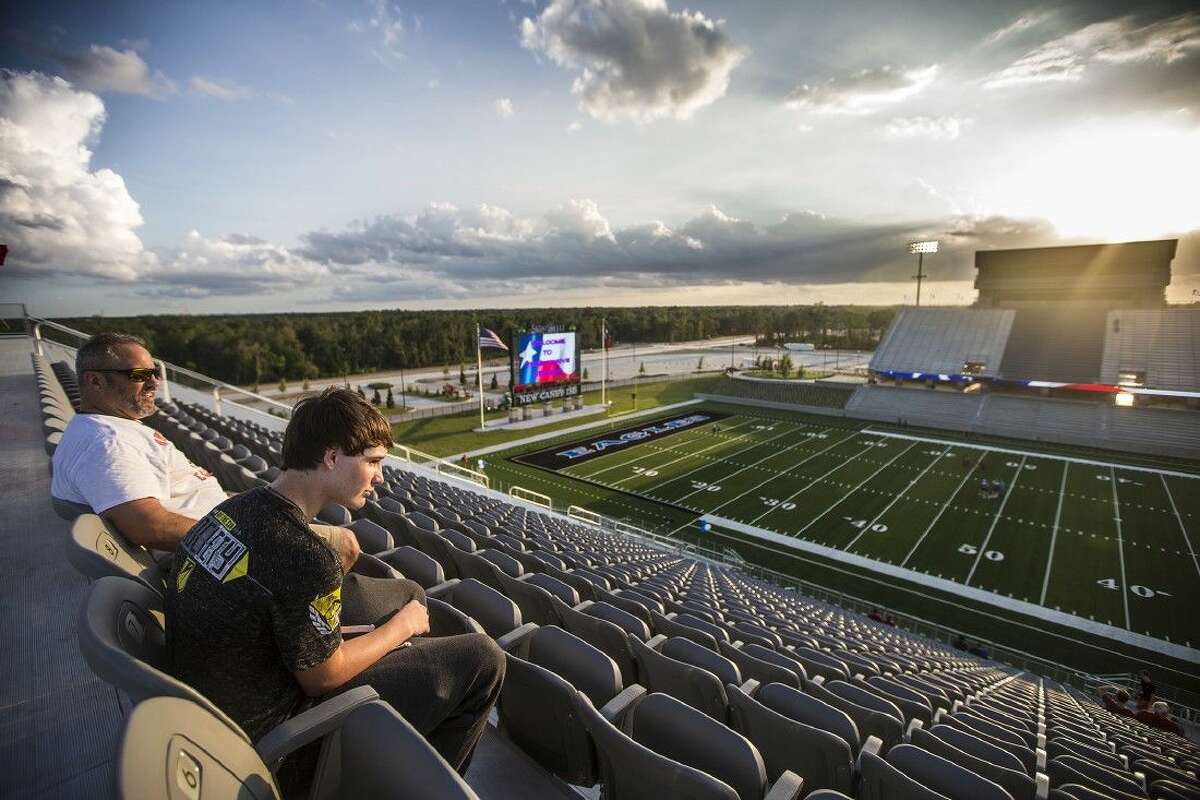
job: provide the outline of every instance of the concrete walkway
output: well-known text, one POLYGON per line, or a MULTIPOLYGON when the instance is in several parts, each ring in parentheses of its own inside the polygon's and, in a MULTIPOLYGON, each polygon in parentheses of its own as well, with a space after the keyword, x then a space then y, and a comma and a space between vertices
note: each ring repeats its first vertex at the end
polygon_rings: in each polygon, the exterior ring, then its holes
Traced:
POLYGON ((37 386, 31 361, 32 343, 25 337, 0 338, 0 607, 0 633, 4 667, 0 674, 0 762, 6 771, 0 781, 0 795, 9 798, 108 798, 112 791, 112 763, 122 712, 116 691, 95 677, 82 659, 76 639, 76 622, 88 584, 66 561, 64 545, 70 528, 51 508, 49 459, 45 453, 37 386))

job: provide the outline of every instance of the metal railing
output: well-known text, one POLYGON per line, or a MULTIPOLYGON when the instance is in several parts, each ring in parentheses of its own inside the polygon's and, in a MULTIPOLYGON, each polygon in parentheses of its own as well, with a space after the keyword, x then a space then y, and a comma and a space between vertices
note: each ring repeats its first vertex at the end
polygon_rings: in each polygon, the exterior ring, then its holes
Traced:
POLYGON ((391 455, 404 461, 415 464, 426 466, 444 476, 476 484, 486 488, 491 488, 491 480, 483 473, 417 450, 408 446, 398 444, 393 446, 391 455))
POLYGON ((518 486, 513 486, 508 489, 508 494, 513 497, 542 506, 548 510, 552 510, 552 499, 547 495, 518 486))

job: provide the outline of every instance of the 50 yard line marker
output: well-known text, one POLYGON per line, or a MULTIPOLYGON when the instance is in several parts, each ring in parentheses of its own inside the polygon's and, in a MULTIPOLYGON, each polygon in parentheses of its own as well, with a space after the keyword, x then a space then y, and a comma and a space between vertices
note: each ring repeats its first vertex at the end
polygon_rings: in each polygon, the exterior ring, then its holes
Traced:
POLYGON ((1060 523, 1069 466, 1070 462, 1064 461, 1063 472, 1050 547, 1039 605, 1045 605, 1053 560, 1056 538, 1060 523))
POLYGON ((979 466, 988 451, 984 450, 970 470, 965 473, 963 478, 955 489, 947 498, 937 514, 914 544, 900 564, 901 568, 905 565, 923 542, 968 480, 979 466))
POLYGON ((1015 488, 1021 476, 1027 457, 1023 455, 1015 472, 1012 483, 1008 489, 998 508, 983 542, 979 546, 974 563, 964 582, 968 586, 981 560, 992 535, 1003 513, 1005 507, 1015 488))

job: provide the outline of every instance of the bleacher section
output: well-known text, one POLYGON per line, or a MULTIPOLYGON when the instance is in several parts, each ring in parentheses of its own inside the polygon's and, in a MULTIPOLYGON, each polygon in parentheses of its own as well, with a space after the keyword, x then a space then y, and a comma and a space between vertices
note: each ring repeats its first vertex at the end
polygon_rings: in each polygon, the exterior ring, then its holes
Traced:
POLYGON ((1015 312, 1007 309, 907 308, 901 310, 871 360, 870 369, 877 371, 912 371, 957 374, 964 372, 964 364, 971 362, 986 365, 977 374, 992 376, 998 371, 1013 324, 1015 312))
POLYGON ((858 389, 846 407, 846 416, 896 424, 903 421, 910 425, 1090 447, 1190 458, 1200 455, 1200 413, 1153 408, 1118 408, 1109 404, 997 394, 964 394, 956 392, 884 386, 865 386, 858 389))
POLYGON ((1200 309, 1115 310, 1107 312, 1106 335, 1100 377, 1103 382, 1113 384, 1122 383, 1122 374, 1142 374, 1147 387, 1160 389, 1193 390, 1200 385, 1200 309))
POLYGON ((811 383, 795 381, 759 380, 744 378, 733 378, 725 376, 707 391, 706 395, 715 399, 732 398, 814 409, 843 410, 858 384, 811 383))
POLYGON ((1018 309, 1016 313, 997 377, 1015 380, 1040 380, 1095 384, 1099 380, 1105 340, 1105 314, 1097 309, 1075 309, 1063 307, 1051 309, 1018 309))
MULTIPOLYGON (((680 797, 731 800, 846 800, 981 798, 992 800, 1195 797, 1200 790, 1200 749, 1181 738, 1108 713, 1088 697, 1055 683, 986 660, 677 551, 524 506, 494 492, 446 482, 417 467, 387 466, 385 481, 352 523, 366 552, 354 569, 376 577, 408 576, 426 586, 434 636, 465 629, 486 631, 505 651, 509 668, 498 711, 502 734, 568 793, 528 788, 526 797, 568 796, 622 800, 680 797)), ((92 668, 138 702, 119 754, 118 787, 173 778, 171 770, 140 769, 136 754, 178 741, 146 719, 199 726, 186 734, 238 748, 237 765, 267 797, 277 759, 303 736, 300 729, 325 712, 335 720, 319 730, 341 730, 339 746, 322 749, 322 759, 338 758, 321 796, 353 796, 354 788, 399 797, 476 797, 368 690, 332 710, 327 701, 278 737, 274 731, 253 747, 205 709, 206 700, 153 666, 161 635, 153 560, 92 514, 79 516, 69 550, 72 563, 94 580, 78 634, 92 668), (423 792, 401 788, 415 773, 429 776, 423 792), (156 703, 165 693, 190 705, 156 703), (122 630, 141 632, 136 645, 122 630)), ((226 473, 231 489, 264 479, 273 450, 269 435, 198 407, 165 404, 155 426, 197 454, 240 465, 226 473), (236 453, 254 443, 266 456, 236 453)), ((64 419, 69 403, 49 370, 39 363, 45 419, 64 419)), ((347 524, 353 515, 341 507, 324 509, 320 518, 347 524)), ((206 764, 230 750, 205 748, 206 764)), ((928 397, 932 392, 874 389, 928 397)))

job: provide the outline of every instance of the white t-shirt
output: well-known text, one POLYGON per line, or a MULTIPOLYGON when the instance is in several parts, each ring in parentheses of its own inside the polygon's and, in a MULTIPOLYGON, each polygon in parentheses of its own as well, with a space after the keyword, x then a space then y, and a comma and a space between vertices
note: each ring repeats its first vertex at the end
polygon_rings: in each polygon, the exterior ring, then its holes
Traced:
POLYGON ((75 415, 68 424, 53 457, 52 495, 61 500, 90 506, 97 515, 122 503, 144 498, 157 498, 166 510, 196 519, 201 518, 227 497, 214 476, 192 463, 159 432, 137 421, 108 415, 81 413, 75 415))

